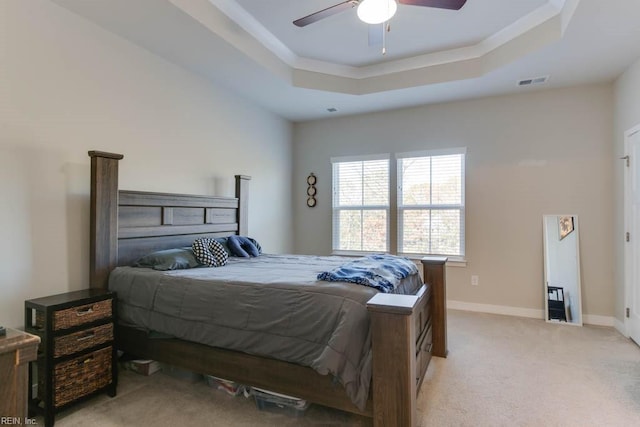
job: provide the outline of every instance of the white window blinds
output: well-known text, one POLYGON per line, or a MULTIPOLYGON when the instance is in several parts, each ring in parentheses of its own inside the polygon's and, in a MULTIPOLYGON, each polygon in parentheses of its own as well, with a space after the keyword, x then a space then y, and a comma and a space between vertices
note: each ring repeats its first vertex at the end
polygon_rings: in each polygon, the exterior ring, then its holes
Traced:
POLYGON ((398 194, 398 252, 404 254, 422 254, 464 256, 465 251, 464 242, 465 207, 464 185, 465 149, 455 149, 451 150, 397 154, 398 194))
POLYGON ((333 168, 333 251, 342 251, 387 252, 389 247, 389 155, 332 158, 333 168))

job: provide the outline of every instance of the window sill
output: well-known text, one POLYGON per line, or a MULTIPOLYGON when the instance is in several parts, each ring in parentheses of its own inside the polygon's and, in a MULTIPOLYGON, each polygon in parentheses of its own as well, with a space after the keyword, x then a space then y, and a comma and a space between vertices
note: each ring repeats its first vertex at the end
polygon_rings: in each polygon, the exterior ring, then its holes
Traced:
POLYGON ((331 252, 332 257, 333 256, 337 256, 356 257, 362 257, 370 255, 378 254, 383 253, 389 253, 387 252, 380 252, 382 251, 375 252, 371 252, 349 251, 345 251, 337 250, 331 252))
MULTIPOLYGON (((446 265, 448 267, 466 267, 467 263, 466 259, 457 257, 448 257, 448 259, 446 265)), ((420 257, 410 256, 409 259, 410 259, 419 264, 422 258, 420 257)), ((427 256, 429 255, 424 255, 427 256)))

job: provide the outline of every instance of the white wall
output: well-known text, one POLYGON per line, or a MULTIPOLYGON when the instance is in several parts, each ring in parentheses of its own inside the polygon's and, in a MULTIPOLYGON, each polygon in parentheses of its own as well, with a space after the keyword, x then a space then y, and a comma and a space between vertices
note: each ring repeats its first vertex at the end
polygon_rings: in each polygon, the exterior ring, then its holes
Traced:
POLYGON ((466 101, 296 124, 294 128, 294 204, 295 248, 297 252, 328 254, 331 250, 331 168, 329 160, 332 156, 397 152, 450 147, 467 147, 466 207, 466 228, 467 267, 451 267, 447 269, 448 299, 470 303, 498 305, 540 310, 544 309, 542 215, 558 213, 579 215, 582 266, 583 302, 585 314, 612 316, 614 309, 612 219, 612 167, 613 91, 611 85, 606 84, 466 101), (305 176, 314 171, 318 177, 318 206, 312 209, 306 207, 305 176), (470 286, 470 275, 479 275, 480 286, 470 286))
POLYGON ((615 202, 614 214, 615 226, 614 232, 617 237, 614 248, 615 252, 615 263, 614 268, 616 289, 615 314, 617 321, 624 322, 625 305, 624 260, 624 205, 624 162, 619 158, 625 156, 624 137, 625 132, 640 124, 640 58, 615 82, 615 116, 613 165, 614 175, 613 191, 615 202))
POLYGON ((46 0, 3 0, 0 4, 0 221, 0 325, 19 326, 23 324, 23 303, 25 299, 85 288, 88 284, 89 149, 123 153, 125 157, 120 166, 120 187, 127 189, 221 195, 233 195, 233 174, 252 175, 249 230, 269 252, 289 252, 292 247, 291 213, 292 131, 290 123, 94 25, 46 0))

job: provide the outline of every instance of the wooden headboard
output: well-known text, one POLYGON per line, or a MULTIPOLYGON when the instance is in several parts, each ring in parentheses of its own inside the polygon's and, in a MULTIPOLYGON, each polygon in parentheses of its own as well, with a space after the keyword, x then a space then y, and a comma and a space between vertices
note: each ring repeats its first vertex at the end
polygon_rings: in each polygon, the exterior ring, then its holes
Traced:
POLYGON ((236 174, 236 198, 118 190, 118 165, 123 155, 90 150, 91 164, 90 241, 90 288, 107 288, 109 274, 117 265, 129 265, 145 254, 153 251, 190 245, 198 237, 222 237, 234 234, 246 235, 248 226, 248 194, 250 177, 236 174))

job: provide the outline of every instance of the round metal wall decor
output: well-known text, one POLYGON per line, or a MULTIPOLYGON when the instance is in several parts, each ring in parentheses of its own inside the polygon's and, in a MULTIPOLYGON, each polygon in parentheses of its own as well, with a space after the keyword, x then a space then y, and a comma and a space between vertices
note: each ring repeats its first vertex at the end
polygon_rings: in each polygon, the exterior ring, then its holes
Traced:
POLYGON ((313 186, 315 185, 317 181, 316 177, 314 173, 312 173, 307 177, 307 181, 308 185, 313 186))
POLYGON ((317 181, 317 179, 314 173, 311 173, 307 178, 307 182, 308 186, 307 190, 307 194, 309 197, 307 199, 307 206, 310 207, 315 207, 317 203, 315 196, 316 196, 317 192, 315 185, 317 181))

